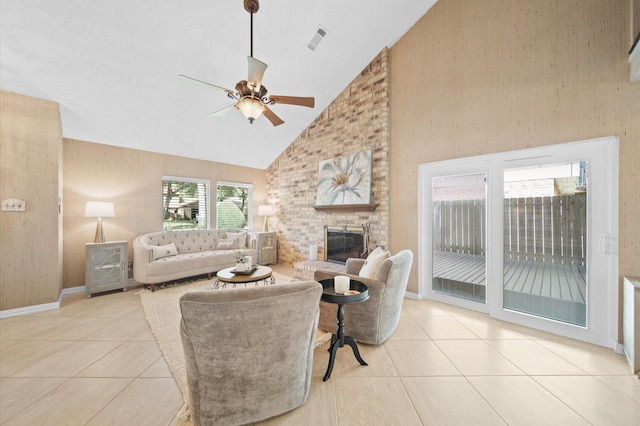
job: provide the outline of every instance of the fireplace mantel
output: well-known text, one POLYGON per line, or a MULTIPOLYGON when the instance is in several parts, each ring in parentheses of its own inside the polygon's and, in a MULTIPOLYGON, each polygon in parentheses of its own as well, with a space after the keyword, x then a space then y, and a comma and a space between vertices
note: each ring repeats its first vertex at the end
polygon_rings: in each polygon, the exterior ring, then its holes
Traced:
POLYGON ((340 205, 313 205, 312 207, 317 211, 374 211, 379 204, 344 204, 340 205))

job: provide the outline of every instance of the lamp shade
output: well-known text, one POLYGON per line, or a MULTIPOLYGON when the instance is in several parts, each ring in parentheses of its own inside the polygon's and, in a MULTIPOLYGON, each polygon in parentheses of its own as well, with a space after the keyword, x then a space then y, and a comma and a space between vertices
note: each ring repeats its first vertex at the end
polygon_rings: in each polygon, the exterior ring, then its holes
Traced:
POLYGON ((274 214, 274 209, 272 205, 260 205, 258 211, 258 216, 264 216, 263 228, 263 232, 268 232, 268 228, 267 217, 269 216, 273 216, 274 214))
POLYGON ((237 107, 248 120, 252 123, 255 119, 259 118, 265 109, 263 103, 258 99, 248 97, 238 102, 237 107))
POLYGON ((90 201, 86 203, 85 213, 85 217, 115 217, 114 206, 113 202, 102 202, 90 201))
POLYGON ((272 216, 274 213, 274 209, 272 205, 260 205, 258 211, 258 216, 272 216))

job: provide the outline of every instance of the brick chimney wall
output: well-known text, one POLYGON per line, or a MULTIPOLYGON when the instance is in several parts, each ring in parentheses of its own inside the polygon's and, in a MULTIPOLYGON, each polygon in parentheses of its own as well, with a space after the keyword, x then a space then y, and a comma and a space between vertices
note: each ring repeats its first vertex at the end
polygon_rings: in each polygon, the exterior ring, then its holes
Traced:
POLYGON ((308 259, 310 245, 318 244, 318 259, 324 259, 324 225, 343 225, 358 226, 370 222, 370 249, 380 246, 389 248, 389 163, 390 141, 389 117, 390 99, 389 51, 385 48, 278 158, 267 169, 268 202, 275 206, 276 214, 270 221, 270 230, 277 232, 279 263, 290 265, 308 259), (316 203, 316 190, 319 162, 367 150, 372 150, 372 186, 371 203, 379 205, 375 211, 356 212, 348 211, 316 211, 313 207, 316 203))

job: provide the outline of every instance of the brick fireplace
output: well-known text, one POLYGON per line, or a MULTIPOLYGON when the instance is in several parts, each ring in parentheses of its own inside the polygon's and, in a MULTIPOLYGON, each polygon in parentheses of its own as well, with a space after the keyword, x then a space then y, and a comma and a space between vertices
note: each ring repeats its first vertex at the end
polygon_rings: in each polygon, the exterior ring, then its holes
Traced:
POLYGON ((324 225, 324 261, 342 264, 346 264, 346 259, 356 257, 362 257, 368 249, 364 247, 365 242, 364 227, 349 226, 347 225, 338 226, 324 225))
POLYGON ((369 239, 371 250, 376 246, 389 247, 389 157, 390 147, 389 124, 390 83, 389 64, 389 51, 385 48, 316 119, 272 164, 267 170, 267 202, 275 206, 276 214, 271 220, 271 228, 277 232, 278 242, 278 258, 280 263, 293 266, 299 262, 308 261, 310 247, 318 246, 318 259, 325 259, 324 225, 341 226, 346 223, 357 227, 366 222, 372 227, 369 239), (369 150, 372 151, 371 203, 379 205, 373 211, 358 211, 341 209, 317 211, 313 207, 316 203, 316 191, 318 179, 318 165, 320 161, 369 150))
POLYGON ((315 271, 319 269, 335 271, 336 272, 345 272, 345 266, 347 258, 360 257, 366 257, 369 248, 368 245, 370 229, 370 225, 366 224, 362 226, 338 225, 324 225, 324 260, 311 260, 296 262, 294 263, 295 277, 299 279, 308 280, 312 280, 315 271))

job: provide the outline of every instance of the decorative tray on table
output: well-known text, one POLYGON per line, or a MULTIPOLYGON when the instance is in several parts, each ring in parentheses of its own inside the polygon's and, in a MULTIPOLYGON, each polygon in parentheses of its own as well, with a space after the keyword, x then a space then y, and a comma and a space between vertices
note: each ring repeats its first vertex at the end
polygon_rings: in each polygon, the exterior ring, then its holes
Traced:
POLYGON ((254 272, 258 267, 258 265, 256 264, 252 266, 251 269, 242 271, 237 271, 236 268, 233 268, 230 272, 237 275, 248 275, 254 272))

